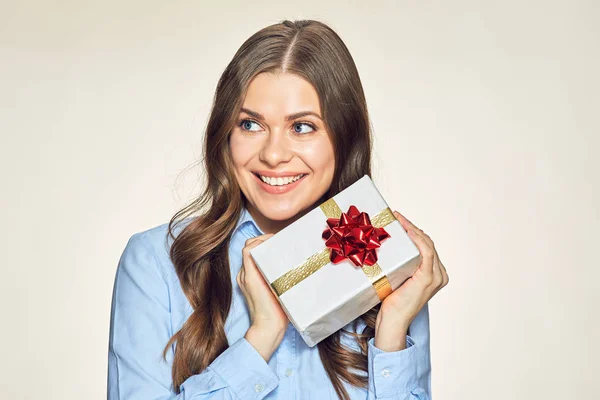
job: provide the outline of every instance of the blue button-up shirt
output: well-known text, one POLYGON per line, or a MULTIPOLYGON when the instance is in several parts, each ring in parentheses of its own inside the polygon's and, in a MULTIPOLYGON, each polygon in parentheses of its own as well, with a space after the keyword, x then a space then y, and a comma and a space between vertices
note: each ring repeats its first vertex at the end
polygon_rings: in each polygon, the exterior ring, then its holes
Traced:
MULTIPOLYGON (((108 360, 108 400, 215 400, 236 399, 249 400, 272 399, 320 400, 337 399, 334 388, 323 367, 317 346, 308 347, 290 322, 281 344, 267 362, 244 337, 251 323, 245 299, 236 281, 237 274, 242 265, 242 249, 247 239, 263 234, 248 211, 244 209, 232 235, 229 249, 230 269, 233 288, 232 306, 225 324, 226 335, 230 346, 222 353, 201 373, 189 377, 180 387, 181 393, 176 395, 172 386, 171 370, 174 346, 169 350, 166 363, 160 356, 170 337, 179 330, 192 312, 192 308, 183 292, 169 255, 169 244, 166 240, 168 223, 131 235, 118 263, 112 300, 108 360)), ((428 304, 426 304, 411 323, 404 350, 387 352, 375 347, 373 337, 368 342, 368 388, 359 388, 342 381, 352 400, 422 400, 431 398, 430 338, 428 304)), ((341 335, 342 343, 355 350, 359 349, 355 340, 348 335, 341 335)), ((365 323, 359 320, 358 332, 362 332, 365 323)), ((344 329, 353 331, 351 322, 344 329)))

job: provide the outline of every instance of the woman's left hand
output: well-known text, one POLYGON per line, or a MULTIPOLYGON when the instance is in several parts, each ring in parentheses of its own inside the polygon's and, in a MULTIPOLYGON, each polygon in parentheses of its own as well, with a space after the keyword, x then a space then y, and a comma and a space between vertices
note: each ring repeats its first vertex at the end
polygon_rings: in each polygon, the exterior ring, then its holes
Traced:
POLYGON ((410 324, 425 304, 442 288, 449 282, 448 274, 438 255, 433 242, 429 236, 413 224, 398 212, 394 211, 395 218, 399 221, 419 250, 422 257, 421 263, 412 276, 383 300, 376 320, 375 346, 385 351, 396 351, 406 348, 406 335, 410 324))

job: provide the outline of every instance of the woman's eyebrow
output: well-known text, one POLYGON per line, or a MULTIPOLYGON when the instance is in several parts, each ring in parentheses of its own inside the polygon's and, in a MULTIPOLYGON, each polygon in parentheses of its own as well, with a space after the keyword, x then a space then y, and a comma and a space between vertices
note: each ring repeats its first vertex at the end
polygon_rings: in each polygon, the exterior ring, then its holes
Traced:
MULTIPOLYGON (((314 112, 310 111, 302 111, 286 116, 286 121, 288 121, 296 119, 306 115, 312 115, 322 120, 321 116, 314 112)), ((241 108, 240 112, 244 112, 259 120, 263 120, 265 119, 263 115, 254 111, 250 110, 246 108, 241 108)))

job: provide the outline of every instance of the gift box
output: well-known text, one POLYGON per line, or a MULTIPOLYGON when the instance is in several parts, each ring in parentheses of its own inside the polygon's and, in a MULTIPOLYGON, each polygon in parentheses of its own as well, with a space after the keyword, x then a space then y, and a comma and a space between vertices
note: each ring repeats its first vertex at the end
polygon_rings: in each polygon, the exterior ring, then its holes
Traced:
POLYGON ((365 175, 347 188, 318 206, 259 245, 249 251, 261 273, 270 286, 290 320, 308 346, 312 347, 375 306, 413 274, 420 264, 421 256, 419 250, 409 237, 368 175, 365 175))

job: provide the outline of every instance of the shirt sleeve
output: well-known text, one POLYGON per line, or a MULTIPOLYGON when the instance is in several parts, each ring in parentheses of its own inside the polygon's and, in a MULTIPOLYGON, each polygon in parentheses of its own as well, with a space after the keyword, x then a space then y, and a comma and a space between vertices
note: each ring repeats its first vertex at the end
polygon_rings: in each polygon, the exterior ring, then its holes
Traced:
POLYGON ((172 359, 167 363, 162 357, 162 351, 172 335, 168 286, 161 272, 153 249, 143 232, 134 234, 129 240, 119 260, 114 285, 111 310, 108 361, 107 400, 189 400, 264 399, 278 384, 278 377, 254 347, 243 337, 233 343, 212 362, 202 373, 189 377, 180 387, 180 392, 177 396, 173 389, 171 374, 172 359))
POLYGON ((429 316, 428 303, 426 303, 413 320, 409 328, 409 333, 406 337, 406 348, 398 351, 386 352, 374 346, 374 338, 369 339, 368 346, 368 395, 367 400, 383 399, 390 400, 431 400, 431 373, 429 316))

